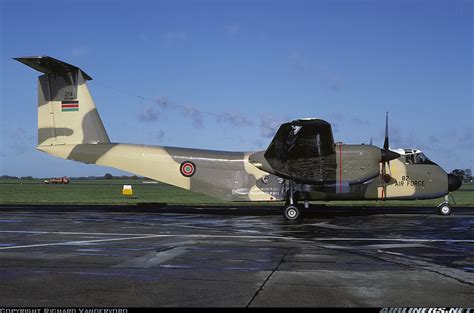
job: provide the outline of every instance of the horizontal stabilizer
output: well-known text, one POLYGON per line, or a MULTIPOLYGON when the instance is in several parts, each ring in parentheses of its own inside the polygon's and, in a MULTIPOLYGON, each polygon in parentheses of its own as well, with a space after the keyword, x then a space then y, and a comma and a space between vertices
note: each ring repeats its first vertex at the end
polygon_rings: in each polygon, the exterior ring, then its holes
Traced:
POLYGON ((92 80, 92 77, 91 77, 79 68, 73 65, 67 63, 48 56, 32 56, 30 57, 25 57, 13 58, 16 60, 38 71, 46 74, 53 73, 61 74, 63 73, 74 72, 78 70, 81 70, 85 80, 92 80))

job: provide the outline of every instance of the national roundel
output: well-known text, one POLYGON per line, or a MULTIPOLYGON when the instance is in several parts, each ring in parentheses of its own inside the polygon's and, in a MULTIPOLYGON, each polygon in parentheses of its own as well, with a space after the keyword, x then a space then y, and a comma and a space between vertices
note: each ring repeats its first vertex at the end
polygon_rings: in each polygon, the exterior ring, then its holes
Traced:
POLYGON ((190 161, 184 161, 180 166, 180 171, 182 175, 186 177, 190 177, 193 176, 196 170, 196 167, 194 163, 190 161))

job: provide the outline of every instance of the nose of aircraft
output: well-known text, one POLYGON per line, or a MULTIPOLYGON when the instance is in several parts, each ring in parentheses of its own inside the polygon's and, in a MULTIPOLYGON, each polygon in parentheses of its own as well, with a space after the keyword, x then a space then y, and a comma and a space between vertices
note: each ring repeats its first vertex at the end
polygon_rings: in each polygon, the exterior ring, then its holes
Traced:
POLYGON ((457 176, 452 174, 448 174, 448 191, 451 192, 456 190, 459 189, 462 183, 461 179, 457 176))

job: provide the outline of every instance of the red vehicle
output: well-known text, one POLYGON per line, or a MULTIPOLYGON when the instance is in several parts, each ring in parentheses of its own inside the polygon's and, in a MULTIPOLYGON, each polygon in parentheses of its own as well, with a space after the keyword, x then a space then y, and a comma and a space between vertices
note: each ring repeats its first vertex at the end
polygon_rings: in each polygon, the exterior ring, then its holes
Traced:
POLYGON ((53 178, 49 180, 45 180, 44 183, 49 184, 68 184, 69 182, 69 178, 65 176, 61 178, 53 178))

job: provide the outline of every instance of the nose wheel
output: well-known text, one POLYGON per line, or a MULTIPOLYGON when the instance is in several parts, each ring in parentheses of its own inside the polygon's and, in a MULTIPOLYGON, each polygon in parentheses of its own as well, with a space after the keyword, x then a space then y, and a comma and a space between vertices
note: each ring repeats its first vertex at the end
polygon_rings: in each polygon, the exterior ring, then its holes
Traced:
POLYGON ((438 206, 439 214, 445 216, 450 215, 452 210, 449 204, 445 203, 443 203, 438 206))

